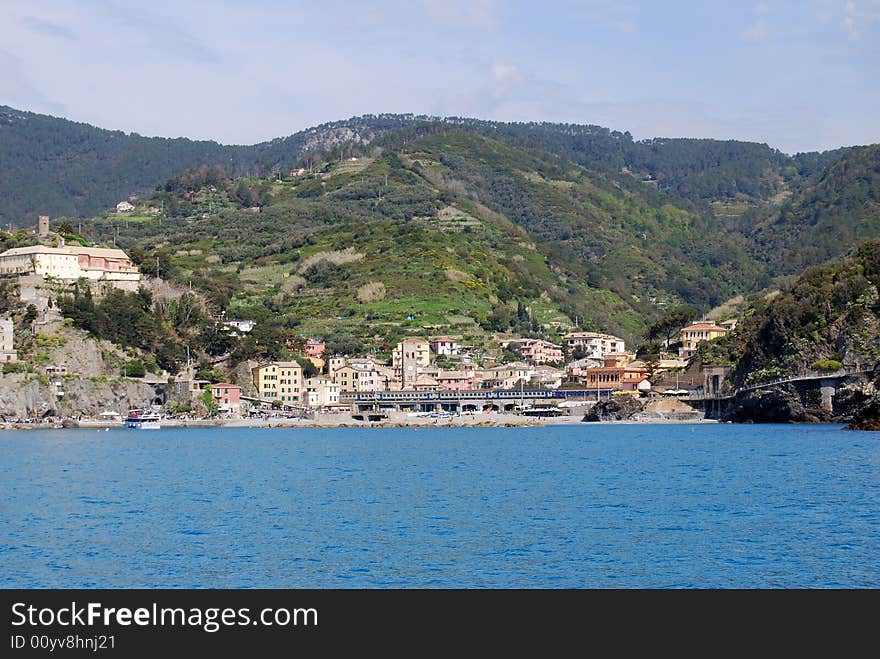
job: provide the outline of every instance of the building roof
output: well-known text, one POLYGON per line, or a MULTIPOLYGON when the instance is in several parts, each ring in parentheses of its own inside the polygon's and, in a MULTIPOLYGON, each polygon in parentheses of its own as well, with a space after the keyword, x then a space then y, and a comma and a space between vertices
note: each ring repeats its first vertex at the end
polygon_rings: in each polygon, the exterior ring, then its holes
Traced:
POLYGON ((284 362, 278 361, 263 364, 259 364, 251 369, 252 371, 261 369, 273 366, 287 368, 302 368, 301 363, 294 361, 291 362, 289 361, 284 362))
POLYGON ((445 379, 470 379, 473 377, 473 373, 469 371, 454 370, 452 371, 439 371, 436 377, 438 380, 445 379))
POLYGON ((240 389, 240 386, 235 384, 223 382, 219 382, 221 383, 215 383, 211 385, 211 386, 215 388, 219 387, 224 388, 236 388, 240 389))
POLYGON ((444 342, 450 342, 454 343, 458 342, 458 339, 442 336, 444 337, 438 337, 430 340, 431 343, 444 342))
POLYGON ((568 339, 575 339, 579 338, 586 339, 608 339, 618 341, 622 341, 622 339, 616 336, 604 333, 590 332, 572 332, 565 335, 563 338, 568 339))
POLYGON ((99 257, 117 259, 129 259, 128 255, 121 249, 111 248, 100 248, 76 246, 55 247, 51 247, 40 245, 33 246, 14 248, 4 251, 0 256, 15 256, 41 254, 56 254, 77 256, 83 254, 93 257, 99 257))
POLYGON ((697 322, 685 327, 684 327, 682 331, 695 330, 711 330, 724 332, 728 331, 728 329, 715 324, 714 322, 697 322))

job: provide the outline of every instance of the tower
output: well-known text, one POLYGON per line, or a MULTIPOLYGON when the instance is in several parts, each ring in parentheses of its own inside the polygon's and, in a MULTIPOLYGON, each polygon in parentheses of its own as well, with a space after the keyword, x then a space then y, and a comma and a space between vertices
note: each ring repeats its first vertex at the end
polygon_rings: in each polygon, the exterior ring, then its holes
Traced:
POLYGON ((38 218, 37 233, 39 239, 45 239, 49 237, 49 216, 45 215, 40 215, 38 218))

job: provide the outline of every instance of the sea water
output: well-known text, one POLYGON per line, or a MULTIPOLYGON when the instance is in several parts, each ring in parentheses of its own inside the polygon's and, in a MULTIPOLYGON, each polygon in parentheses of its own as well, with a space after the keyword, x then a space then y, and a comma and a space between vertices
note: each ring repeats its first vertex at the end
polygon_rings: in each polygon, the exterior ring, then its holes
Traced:
POLYGON ((835 425, 579 425, 533 428, 304 429, 212 429, 7 431, 0 436, 0 587, 334 587, 357 588, 416 587, 880 587, 880 434, 848 432, 835 425))

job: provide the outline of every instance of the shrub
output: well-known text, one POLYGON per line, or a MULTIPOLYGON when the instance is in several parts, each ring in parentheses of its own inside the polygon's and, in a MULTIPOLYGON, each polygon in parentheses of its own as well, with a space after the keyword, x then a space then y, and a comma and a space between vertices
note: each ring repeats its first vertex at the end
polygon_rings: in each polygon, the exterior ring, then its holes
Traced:
POLYGON ((838 371, 843 367, 840 361, 826 358, 818 360, 812 364, 812 368, 815 370, 831 372, 838 371))
POLYGON ((17 373, 26 372, 26 364, 23 362, 5 362, 2 369, 3 374, 17 373))
POLYGON ((146 368, 143 362, 136 359, 127 361, 123 367, 123 375, 130 377, 144 377, 146 374, 146 368))

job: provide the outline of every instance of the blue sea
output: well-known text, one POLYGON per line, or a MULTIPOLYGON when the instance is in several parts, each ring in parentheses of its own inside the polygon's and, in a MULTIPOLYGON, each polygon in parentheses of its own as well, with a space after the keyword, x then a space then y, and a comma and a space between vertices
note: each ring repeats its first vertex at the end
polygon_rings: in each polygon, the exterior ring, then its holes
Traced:
POLYGON ((848 432, 835 425, 585 425, 536 428, 304 429, 213 429, 9 431, 0 435, 0 587, 385 588, 393 587, 536 588, 631 587, 880 587, 880 434, 848 432))

